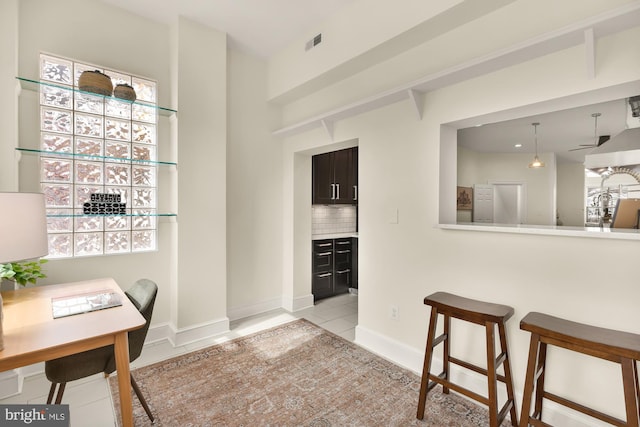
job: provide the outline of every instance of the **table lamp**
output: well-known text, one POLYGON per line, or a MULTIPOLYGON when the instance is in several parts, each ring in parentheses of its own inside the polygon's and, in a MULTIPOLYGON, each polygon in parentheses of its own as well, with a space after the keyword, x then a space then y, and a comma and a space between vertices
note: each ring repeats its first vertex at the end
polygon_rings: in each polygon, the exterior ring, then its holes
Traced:
MULTIPOLYGON (((41 257, 48 254, 48 243, 45 204, 43 193, 0 192, 0 263, 17 262, 41 257)), ((2 334, 2 300, 0 295, 0 350, 4 349, 2 334)))

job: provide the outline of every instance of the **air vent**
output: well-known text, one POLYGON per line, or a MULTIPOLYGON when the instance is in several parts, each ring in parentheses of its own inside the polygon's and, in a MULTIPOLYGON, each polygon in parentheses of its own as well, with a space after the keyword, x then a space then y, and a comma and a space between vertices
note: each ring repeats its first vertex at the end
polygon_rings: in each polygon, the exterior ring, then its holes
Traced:
POLYGON ((322 39, 322 34, 318 34, 312 39, 307 42, 305 46, 305 50, 307 51, 321 43, 322 39))

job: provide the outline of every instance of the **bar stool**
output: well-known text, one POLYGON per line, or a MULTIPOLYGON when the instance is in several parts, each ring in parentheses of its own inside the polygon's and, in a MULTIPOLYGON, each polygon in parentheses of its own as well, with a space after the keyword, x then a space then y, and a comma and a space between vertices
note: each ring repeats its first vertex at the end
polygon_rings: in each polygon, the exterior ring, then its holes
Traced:
POLYGON ((638 375, 636 361, 640 359, 640 335, 607 329, 574 322, 532 311, 521 320, 520 329, 531 332, 530 348, 525 382, 520 427, 531 425, 549 425, 542 422, 542 408, 543 398, 557 403, 615 426, 626 426, 639 427, 639 398, 638 375), (547 344, 621 364, 627 422, 582 405, 544 390, 547 344), (532 396, 535 390, 534 411, 531 415, 532 396))
POLYGON ((427 340, 417 414, 417 419, 423 419, 425 410, 427 394, 435 385, 440 384, 443 389, 443 393, 448 394, 450 389, 488 406, 490 427, 498 427, 510 412, 512 426, 518 426, 512 378, 504 323, 515 313, 512 307, 465 298, 444 292, 437 292, 424 298, 424 304, 432 306, 427 340), (486 338, 487 370, 451 356, 450 352, 451 322, 452 317, 486 327, 486 338), (450 362, 488 377, 488 398, 480 395, 451 382, 450 377, 450 362), (431 364, 434 348, 443 342, 443 372, 438 375, 431 374, 431 364), (506 384, 507 400, 502 409, 498 411, 497 381, 506 384), (435 337, 438 314, 444 315, 444 330, 442 335, 435 337), (501 350, 499 356, 495 354, 495 325, 497 325, 501 350), (497 370, 502 364, 504 375, 499 375, 497 370))

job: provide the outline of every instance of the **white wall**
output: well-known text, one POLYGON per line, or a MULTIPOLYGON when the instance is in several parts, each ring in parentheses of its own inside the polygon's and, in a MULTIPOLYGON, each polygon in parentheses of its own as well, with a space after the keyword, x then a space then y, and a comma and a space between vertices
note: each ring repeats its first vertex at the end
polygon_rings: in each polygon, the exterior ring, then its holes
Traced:
POLYGON ((557 165, 557 183, 558 187, 557 196, 557 209, 560 220, 564 226, 583 226, 585 222, 585 174, 584 165, 577 163, 561 163, 557 165))
MULTIPOLYGON (((359 210, 359 324, 356 334, 357 342, 420 372, 429 310, 422 303, 424 297, 435 291, 442 290, 514 306, 515 315, 508 328, 517 392, 522 393, 529 335, 519 330, 517 321, 530 311, 539 311, 605 327, 638 332, 636 302, 640 295, 636 284, 635 243, 630 241, 446 230, 438 229, 440 207, 439 181, 444 175, 442 168, 452 168, 455 177, 455 165, 439 165, 441 142, 443 124, 581 93, 589 93, 593 90, 640 80, 640 56, 633 40, 640 36, 640 29, 635 29, 598 40, 596 78, 586 79, 582 45, 429 93, 425 96, 423 120, 419 121, 409 100, 334 123, 334 141, 359 138, 360 201, 359 210), (398 306, 399 320, 389 319, 391 305, 398 306), (390 223, 388 212, 399 211, 398 224, 390 223)), ((553 351, 550 355, 550 364, 559 364, 549 382, 550 386, 596 408, 624 416, 618 369, 602 362, 553 351), (599 383, 599 387, 587 385, 591 380, 599 383)), ((456 325, 458 331, 452 351, 482 365, 484 338, 482 331, 467 325, 456 325)), ((326 133, 315 130, 287 138, 284 147, 292 153, 328 143, 326 133)), ((573 422, 556 411, 555 425, 590 425, 573 422)), ((285 203, 297 204, 296 194, 284 192, 285 203)), ((532 16, 513 16, 513 25, 532 16)), ((340 96, 330 97, 325 93, 327 102, 339 102, 340 96)), ((285 254, 291 250, 285 239, 285 254)))
POLYGON ((269 133, 279 118, 279 109, 267 104, 266 65, 264 61, 237 51, 228 50, 228 71, 229 91, 228 98, 229 130, 227 150, 227 264, 228 286, 227 304, 229 309, 229 317, 233 319, 282 306, 282 269, 281 254, 278 249, 282 247, 282 159, 280 143, 269 133))
POLYGON ((177 264, 177 318, 174 322, 179 330, 197 327, 205 331, 204 335, 228 330, 228 320, 226 314, 227 261, 226 246, 226 188, 227 102, 227 59, 226 34, 181 17, 172 32, 177 50, 173 59, 177 64, 177 74, 173 78, 177 85, 177 106, 178 112, 176 141, 178 152, 178 220, 179 226, 177 256, 172 262, 177 264))
POLYGON ((17 83, 15 79, 18 69, 18 23, 17 19, 19 7, 18 0, 8 0, 0 4, 0 50, 1 54, 0 67, 0 93, 6 94, 0 98, 0 141, 4 141, 0 146, 0 159, 5 159, 5 161, 0 160, 0 191, 16 191, 18 184, 18 173, 17 166, 13 160, 16 154, 14 149, 18 144, 18 111, 17 98, 13 95, 17 89, 17 83))

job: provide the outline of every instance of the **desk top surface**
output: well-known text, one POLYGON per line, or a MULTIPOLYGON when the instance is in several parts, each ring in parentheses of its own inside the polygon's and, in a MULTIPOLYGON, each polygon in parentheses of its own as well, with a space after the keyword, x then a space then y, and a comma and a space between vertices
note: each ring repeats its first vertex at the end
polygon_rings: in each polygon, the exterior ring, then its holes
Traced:
POLYGON ((105 278, 79 282, 31 287, 2 292, 3 311, 4 348, 0 353, 0 371, 10 369, 39 361, 43 361, 92 348, 113 343, 115 334, 140 328, 145 322, 143 317, 112 278, 105 278), (121 294, 123 305, 116 307, 55 319, 53 317, 51 299, 94 291, 107 290, 121 294))

